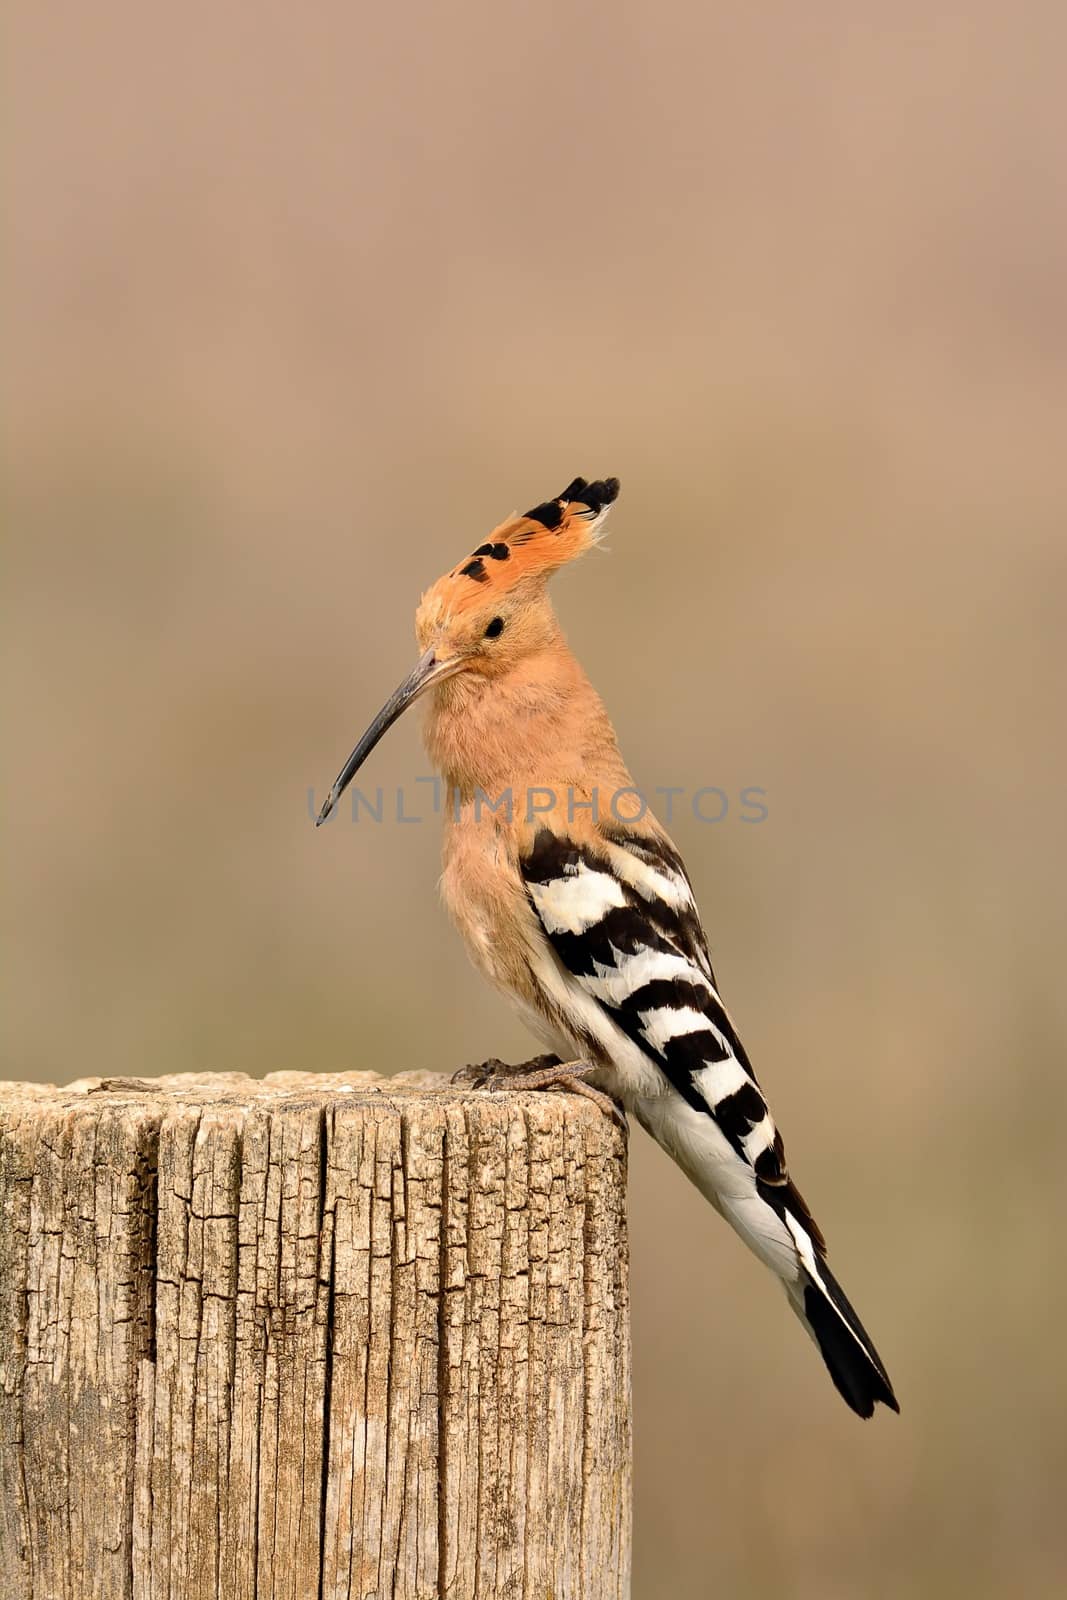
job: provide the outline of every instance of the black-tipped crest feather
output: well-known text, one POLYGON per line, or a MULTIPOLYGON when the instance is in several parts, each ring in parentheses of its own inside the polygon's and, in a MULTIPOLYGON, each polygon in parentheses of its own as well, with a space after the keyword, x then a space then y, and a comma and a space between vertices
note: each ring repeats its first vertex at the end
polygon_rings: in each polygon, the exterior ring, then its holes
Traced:
POLYGON ((583 505, 595 514, 599 514, 605 507, 612 504, 618 496, 620 484, 618 477, 590 482, 581 477, 575 477, 557 498, 534 507, 525 513, 526 518, 539 522, 550 531, 554 531, 561 526, 564 516, 564 508, 569 504, 583 505))

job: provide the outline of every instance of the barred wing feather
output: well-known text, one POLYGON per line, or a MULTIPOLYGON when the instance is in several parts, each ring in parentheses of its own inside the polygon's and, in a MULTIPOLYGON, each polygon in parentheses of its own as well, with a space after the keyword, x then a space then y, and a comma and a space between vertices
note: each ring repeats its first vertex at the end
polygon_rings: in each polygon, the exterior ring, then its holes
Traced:
POLYGON ((660 835, 602 828, 590 841, 559 835, 547 827, 539 830, 521 867, 527 895, 556 958, 580 997, 575 1013, 592 1006, 615 1027, 610 1037, 662 1071, 672 1090, 634 1106, 647 1127, 675 1155, 751 1247, 781 1277, 793 1308, 817 1345, 839 1391, 858 1415, 871 1416, 876 1400, 898 1409, 884 1366, 828 1265, 823 1236, 787 1171, 783 1144, 744 1048, 718 992, 704 934, 685 869, 670 843, 660 835))

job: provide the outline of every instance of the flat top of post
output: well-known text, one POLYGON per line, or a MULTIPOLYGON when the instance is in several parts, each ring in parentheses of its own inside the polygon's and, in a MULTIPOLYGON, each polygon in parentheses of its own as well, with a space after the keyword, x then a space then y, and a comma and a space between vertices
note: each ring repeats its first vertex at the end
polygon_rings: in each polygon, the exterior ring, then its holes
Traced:
POLYGON ((388 1076, 370 1071, 324 1072, 292 1071, 270 1073, 260 1078, 238 1072, 175 1073, 156 1076, 81 1077, 67 1084, 0 1083, 0 1093, 15 1090, 30 1096, 72 1098, 107 1094, 122 1098, 150 1094, 200 1104, 211 1102, 258 1102, 326 1095, 377 1099, 383 1094, 406 1096, 456 1092, 446 1076, 428 1071, 414 1071, 388 1076))
POLYGON ((386 1105, 411 1112, 420 1106, 462 1105, 466 1111, 499 1113, 505 1106, 535 1114, 539 1120, 560 1118, 602 1128, 607 1143, 621 1137, 618 1127, 593 1104, 577 1095, 524 1090, 491 1091, 453 1084, 447 1076, 429 1071, 410 1071, 388 1076, 369 1071, 323 1072, 288 1071, 271 1073, 259 1078, 236 1072, 178 1073, 153 1077, 83 1077, 64 1085, 0 1080, 0 1108, 26 1110, 35 1103, 69 1112, 153 1101, 169 1106, 279 1109, 299 1103, 329 1107, 386 1105))

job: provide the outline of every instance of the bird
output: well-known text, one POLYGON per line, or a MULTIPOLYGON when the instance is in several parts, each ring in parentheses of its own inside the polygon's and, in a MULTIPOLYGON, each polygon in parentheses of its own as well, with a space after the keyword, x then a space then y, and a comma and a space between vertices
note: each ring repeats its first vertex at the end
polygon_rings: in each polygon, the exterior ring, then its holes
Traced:
POLYGON ((787 1168, 783 1140, 718 986, 689 876, 672 839, 644 802, 625 763, 606 707, 564 638, 546 586, 555 572, 597 546, 620 487, 616 477, 589 482, 578 476, 555 498, 509 518, 423 594, 415 614, 419 660, 371 723, 344 764, 316 820, 323 824, 383 734, 412 703, 426 696, 425 747, 445 786, 442 896, 476 966, 510 1000, 549 1053, 513 1067, 494 1060, 458 1076, 486 1088, 572 1089, 637 1120, 784 1286, 789 1304, 817 1346, 837 1390, 854 1413, 869 1419, 878 1403, 900 1411, 886 1368, 828 1264, 825 1239, 787 1168))

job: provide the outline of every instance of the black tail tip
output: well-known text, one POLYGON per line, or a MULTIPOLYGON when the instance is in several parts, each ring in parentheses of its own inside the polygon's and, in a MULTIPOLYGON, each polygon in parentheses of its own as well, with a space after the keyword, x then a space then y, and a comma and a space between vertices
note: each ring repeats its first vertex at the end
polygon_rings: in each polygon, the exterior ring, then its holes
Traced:
POLYGON ((899 1415, 900 1407, 882 1362, 839 1287, 823 1265, 823 1271, 833 1287, 831 1293, 842 1302, 841 1310, 847 1309, 849 1314, 847 1322, 827 1297, 812 1283, 804 1291, 804 1314, 834 1385, 844 1400, 855 1413, 865 1419, 871 1418, 878 1402, 899 1415))

